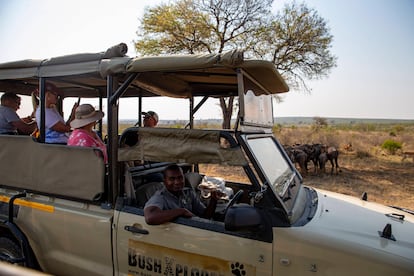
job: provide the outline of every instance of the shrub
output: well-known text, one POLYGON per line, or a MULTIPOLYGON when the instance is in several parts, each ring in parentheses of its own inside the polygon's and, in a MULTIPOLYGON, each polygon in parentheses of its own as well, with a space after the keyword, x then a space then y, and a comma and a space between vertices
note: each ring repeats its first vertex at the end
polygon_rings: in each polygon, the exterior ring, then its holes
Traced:
POLYGON ((279 135, 282 131, 282 126, 281 124, 277 124, 273 126, 272 129, 273 133, 279 133, 279 135))
POLYGON ((393 127, 393 132, 399 133, 404 131, 405 129, 405 127, 401 125, 397 125, 393 127))
POLYGON ((381 148, 388 151, 391 154, 395 154, 396 151, 402 148, 402 144, 399 142, 389 139, 387 140, 386 140, 382 143, 381 148))
POLYGON ((313 130, 318 131, 322 128, 326 128, 328 126, 328 122, 326 118, 318 117, 314 117, 313 120, 314 121, 312 126, 313 130))

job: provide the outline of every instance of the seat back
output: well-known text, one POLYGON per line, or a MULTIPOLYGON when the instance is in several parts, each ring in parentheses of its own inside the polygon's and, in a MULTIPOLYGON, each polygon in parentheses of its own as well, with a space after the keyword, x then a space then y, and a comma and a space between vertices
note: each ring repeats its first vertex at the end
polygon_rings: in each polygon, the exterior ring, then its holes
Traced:
POLYGON ((104 192, 105 174, 105 164, 100 150, 95 148, 87 147, 80 147, 52 144, 45 144, 34 142, 31 136, 9 135, 0 135, 0 185, 23 189, 27 191, 31 191, 84 200, 95 201, 99 199, 104 192))
POLYGON ((129 204, 135 204, 136 202, 136 196, 135 189, 132 177, 130 170, 130 166, 129 166, 128 162, 124 162, 124 188, 125 194, 128 200, 129 200, 129 204))
POLYGON ((165 185, 161 182, 149 182, 139 186, 136 190, 137 207, 143 208, 145 204, 152 196, 158 190, 162 189, 165 185))
POLYGON ((201 182, 204 176, 196 172, 188 172, 184 174, 185 178, 185 184, 187 187, 191 187, 194 191, 197 191, 197 188, 198 186, 201 182))

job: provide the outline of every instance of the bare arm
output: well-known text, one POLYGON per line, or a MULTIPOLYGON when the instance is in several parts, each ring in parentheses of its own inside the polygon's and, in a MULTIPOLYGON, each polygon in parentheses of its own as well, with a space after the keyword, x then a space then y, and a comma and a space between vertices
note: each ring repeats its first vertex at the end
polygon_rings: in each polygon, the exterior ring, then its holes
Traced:
MULTIPOLYGON (((69 118, 66 122, 66 123, 63 121, 59 121, 53 125, 50 129, 57 132, 66 133, 71 131, 70 123, 75 117, 75 112, 78 105, 79 104, 75 103, 72 108, 72 110, 69 118)), ((56 111, 57 113, 57 110, 56 111)))
POLYGON ((215 212, 215 211, 217 204, 217 200, 224 195, 220 192, 216 190, 215 190, 211 192, 211 198, 209 204, 205 210, 202 217, 208 219, 212 218, 215 212))
POLYGON ((51 129, 55 131, 65 133, 65 132, 69 132, 71 131, 70 122, 75 118, 75 114, 76 108, 80 105, 77 103, 75 103, 72 108, 72 110, 69 118, 66 123, 60 122, 60 121, 51 127, 51 129))
POLYGON ((71 130, 70 126, 60 121, 58 122, 50 128, 55 131, 64 133, 66 132, 70 132, 71 130))
POLYGON ((180 208, 168 210, 162 210, 159 208, 155 206, 149 206, 144 209, 144 213, 145 219, 147 224, 152 225, 157 225, 162 224, 166 222, 169 222, 181 216, 186 217, 190 217, 194 216, 190 211, 184 208, 180 208))
POLYGON ((24 122, 23 120, 18 120, 20 121, 16 121, 12 122, 13 126, 16 127, 19 132, 20 133, 29 135, 30 134, 35 130, 37 126, 35 122, 29 123, 24 122))

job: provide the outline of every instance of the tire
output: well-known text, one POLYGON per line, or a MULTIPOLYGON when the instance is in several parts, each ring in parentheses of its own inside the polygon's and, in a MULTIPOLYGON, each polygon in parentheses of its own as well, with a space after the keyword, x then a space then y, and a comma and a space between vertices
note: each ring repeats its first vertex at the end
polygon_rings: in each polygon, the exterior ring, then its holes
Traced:
MULTIPOLYGON (((19 245, 14 241, 9 238, 5 237, 0 237, 0 255, 3 257, 14 259, 21 258, 23 257, 22 251, 19 245)), ((25 265, 22 263, 15 263, 23 266, 25 265)))

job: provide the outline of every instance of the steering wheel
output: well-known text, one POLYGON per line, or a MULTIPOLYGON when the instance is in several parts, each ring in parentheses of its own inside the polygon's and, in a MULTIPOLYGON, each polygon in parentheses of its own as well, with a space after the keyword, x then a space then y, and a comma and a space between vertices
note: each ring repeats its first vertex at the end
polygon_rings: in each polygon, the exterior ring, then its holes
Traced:
POLYGON ((238 190, 240 191, 237 191, 235 195, 233 197, 229 202, 226 207, 224 211, 224 216, 225 216, 229 208, 239 201, 241 197, 244 193, 244 191, 242 190, 238 190))

